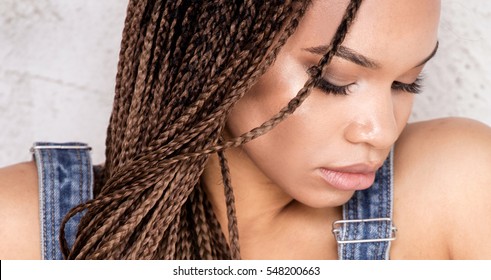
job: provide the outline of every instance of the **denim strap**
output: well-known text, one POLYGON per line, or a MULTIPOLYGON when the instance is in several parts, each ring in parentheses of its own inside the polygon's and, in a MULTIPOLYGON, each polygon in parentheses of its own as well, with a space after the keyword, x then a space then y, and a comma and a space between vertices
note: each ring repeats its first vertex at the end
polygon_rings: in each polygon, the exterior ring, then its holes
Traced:
MULTIPOLYGON (((59 236, 61 221, 70 209, 92 198, 93 186, 93 173, 90 155, 90 148, 87 144, 74 142, 61 143, 35 142, 31 150, 37 165, 39 182, 40 211, 41 231, 41 247, 43 259, 55 260, 56 259, 63 259, 60 247, 59 236)), ((73 245, 80 220, 82 214, 78 213, 67 222, 65 229, 65 236, 69 246, 73 245)))
POLYGON ((395 228, 392 222, 393 192, 393 154, 392 150, 389 156, 381 168, 377 171, 376 178, 373 185, 368 189, 361 191, 356 191, 353 196, 343 207, 343 221, 338 222, 339 227, 334 229, 338 245, 338 253, 339 259, 350 260, 380 260, 389 259, 390 241, 394 239, 395 235, 395 228))

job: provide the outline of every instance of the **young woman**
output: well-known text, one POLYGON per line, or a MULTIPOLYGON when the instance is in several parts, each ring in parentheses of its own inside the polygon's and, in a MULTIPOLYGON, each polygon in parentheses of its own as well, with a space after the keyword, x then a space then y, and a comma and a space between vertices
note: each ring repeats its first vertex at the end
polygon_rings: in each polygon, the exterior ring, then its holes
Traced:
MULTIPOLYGON (((436 54, 440 0, 382 1, 315 0, 311 1, 130 1, 123 36, 114 105, 107 136, 106 162, 96 168, 93 199, 74 207, 62 221, 50 221, 42 205, 47 182, 53 180, 45 171, 51 161, 34 146, 36 160, 7 167, 0 171, 0 258, 50 258, 47 250, 61 250, 65 258, 86 259, 375 259, 468 259, 491 258, 491 172, 491 128, 474 121, 461 119, 443 119, 407 125, 415 93, 419 93, 422 67, 436 54), (76 234, 65 231, 73 215, 83 213, 76 234), (61 228, 60 236, 51 233, 50 228, 61 228), (45 245, 51 240, 56 249, 45 245)), ((51 143, 51 150, 70 146, 77 149, 84 145, 51 143)), ((61 159, 53 166, 63 169, 64 163, 61 159)), ((79 174, 92 174, 92 167, 79 174)), ((76 182, 75 170, 69 179, 76 182)))

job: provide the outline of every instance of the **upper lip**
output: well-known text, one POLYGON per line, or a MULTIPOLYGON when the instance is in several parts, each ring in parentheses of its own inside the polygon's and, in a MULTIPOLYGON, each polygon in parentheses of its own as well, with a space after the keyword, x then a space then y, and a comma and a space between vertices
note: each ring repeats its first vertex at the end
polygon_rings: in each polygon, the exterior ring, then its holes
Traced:
POLYGON ((338 172, 349 173, 372 173, 377 171, 383 164, 384 163, 357 163, 359 164, 354 164, 345 166, 335 167, 323 167, 321 168, 338 172))

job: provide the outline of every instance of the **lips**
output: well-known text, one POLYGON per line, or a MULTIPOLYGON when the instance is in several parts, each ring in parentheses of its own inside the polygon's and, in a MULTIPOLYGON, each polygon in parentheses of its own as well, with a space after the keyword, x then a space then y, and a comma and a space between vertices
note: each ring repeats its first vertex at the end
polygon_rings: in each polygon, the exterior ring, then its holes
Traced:
POLYGON ((375 179, 376 171, 379 168, 367 165, 361 164, 359 165, 354 165, 345 167, 335 168, 320 168, 320 172, 321 176, 328 184, 337 189, 347 191, 361 190, 369 188, 373 183, 375 179))

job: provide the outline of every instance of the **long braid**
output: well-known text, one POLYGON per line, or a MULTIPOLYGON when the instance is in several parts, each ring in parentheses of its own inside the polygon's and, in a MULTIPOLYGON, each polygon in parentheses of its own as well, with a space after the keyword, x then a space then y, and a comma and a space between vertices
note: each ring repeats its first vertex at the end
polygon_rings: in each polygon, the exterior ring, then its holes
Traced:
POLYGON ((236 213, 235 206, 235 201, 231 184, 230 173, 226 159, 223 151, 219 151, 218 155, 220 163, 220 168, 221 168, 225 194, 227 210, 228 228, 232 258, 238 260, 236 259, 240 259, 240 255, 239 238, 236 213))
POLYGON ((106 140, 106 160, 95 199, 72 209, 63 220, 60 239, 65 257, 76 259, 219 259, 240 258, 237 224, 230 176, 223 149, 241 145, 264 134, 294 112, 306 98, 325 65, 329 63, 343 40, 361 2, 352 0, 331 44, 331 48, 311 72, 311 76, 297 96, 271 120, 235 139, 219 144, 227 115, 233 106, 251 87, 273 62, 280 49, 295 30, 311 1, 291 0, 260 1, 246 0, 233 2, 226 0, 207 2, 192 1, 130 0, 123 36, 116 80, 116 94, 106 140), (200 181, 209 154, 219 152, 225 188, 230 240, 228 245, 200 181), (64 224, 79 211, 86 211, 81 221, 75 244, 69 249, 64 236, 64 224))

